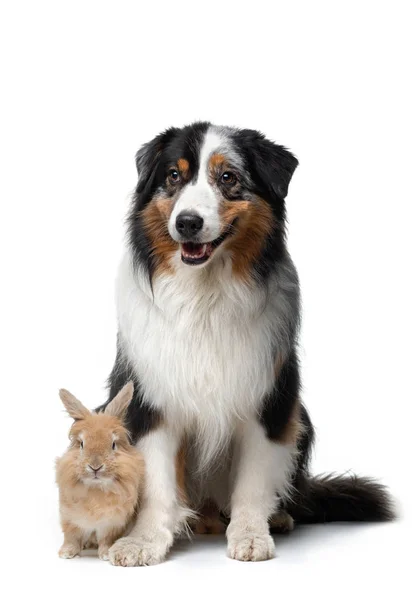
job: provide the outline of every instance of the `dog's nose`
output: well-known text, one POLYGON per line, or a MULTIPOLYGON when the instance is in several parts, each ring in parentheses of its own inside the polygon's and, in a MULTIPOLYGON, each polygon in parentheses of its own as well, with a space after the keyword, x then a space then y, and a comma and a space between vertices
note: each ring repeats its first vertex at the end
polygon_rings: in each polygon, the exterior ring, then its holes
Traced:
POLYGON ((103 468, 103 463, 101 466, 97 467, 93 467, 93 466, 89 464, 90 465, 88 465, 90 469, 96 473, 99 471, 103 468))
POLYGON ((182 212, 177 216, 176 221, 176 229, 183 237, 187 238, 195 236, 202 228, 204 222, 203 218, 192 212, 182 212))

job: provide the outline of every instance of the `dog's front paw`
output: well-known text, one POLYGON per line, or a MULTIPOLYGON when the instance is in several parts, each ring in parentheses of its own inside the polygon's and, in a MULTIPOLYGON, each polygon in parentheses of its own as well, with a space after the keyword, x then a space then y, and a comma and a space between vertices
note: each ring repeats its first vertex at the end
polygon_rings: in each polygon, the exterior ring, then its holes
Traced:
POLYGON ((136 537, 126 537, 119 540, 109 549, 109 560, 113 565, 129 567, 136 566, 154 565, 163 561, 172 543, 173 537, 171 533, 167 530, 162 530, 154 535, 152 538, 144 537, 134 538, 136 537))
POLYGON ((230 558, 242 561, 263 561, 273 558, 275 553, 275 547, 273 539, 268 533, 258 534, 255 532, 242 532, 242 533, 228 536, 228 555, 230 558))
POLYGON ((60 558, 66 559, 70 559, 75 557, 79 555, 80 549, 80 547, 73 544, 63 544, 58 553, 60 558))

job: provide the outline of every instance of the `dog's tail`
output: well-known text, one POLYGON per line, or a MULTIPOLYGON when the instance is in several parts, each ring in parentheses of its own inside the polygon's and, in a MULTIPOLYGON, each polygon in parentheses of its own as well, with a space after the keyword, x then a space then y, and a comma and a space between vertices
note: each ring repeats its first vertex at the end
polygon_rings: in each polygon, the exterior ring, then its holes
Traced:
POLYGON ((313 477, 304 476, 297 481, 296 489, 291 502, 287 504, 286 509, 296 522, 303 523, 319 523, 335 521, 356 521, 360 522, 389 521, 395 518, 394 504, 386 488, 372 479, 353 475, 322 475, 313 477))

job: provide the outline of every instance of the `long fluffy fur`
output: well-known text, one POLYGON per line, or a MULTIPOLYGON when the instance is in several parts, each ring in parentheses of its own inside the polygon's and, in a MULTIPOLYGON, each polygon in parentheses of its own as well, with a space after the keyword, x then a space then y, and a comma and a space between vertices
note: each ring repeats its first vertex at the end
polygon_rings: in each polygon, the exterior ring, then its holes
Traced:
POLYGON ((291 516, 299 523, 319 523, 337 521, 356 521, 360 522, 389 521, 395 517, 395 508, 392 500, 386 488, 371 478, 352 475, 338 475, 329 474, 325 475, 303 478, 292 498, 292 502, 287 503, 286 507, 291 516))

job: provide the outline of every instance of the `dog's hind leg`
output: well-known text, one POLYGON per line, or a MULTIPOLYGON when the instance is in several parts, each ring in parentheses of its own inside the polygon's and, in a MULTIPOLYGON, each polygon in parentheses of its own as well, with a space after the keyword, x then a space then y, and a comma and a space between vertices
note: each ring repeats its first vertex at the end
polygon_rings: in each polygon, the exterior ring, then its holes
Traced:
POLYGON ((294 529, 294 520, 285 509, 281 509, 271 517, 269 525, 270 525, 270 532, 275 533, 288 533, 294 529))

